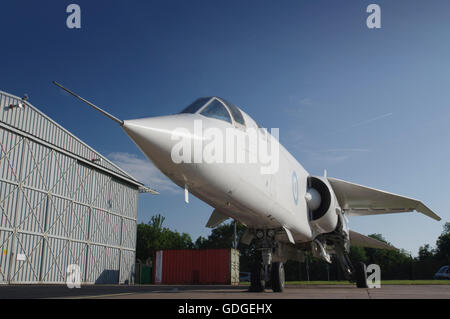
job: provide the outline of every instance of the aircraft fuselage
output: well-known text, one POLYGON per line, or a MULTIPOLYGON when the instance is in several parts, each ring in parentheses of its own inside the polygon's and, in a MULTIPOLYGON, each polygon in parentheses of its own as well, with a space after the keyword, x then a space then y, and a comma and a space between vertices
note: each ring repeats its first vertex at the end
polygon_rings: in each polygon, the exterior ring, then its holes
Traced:
MULTIPOLYGON (((247 127, 236 127, 230 123, 198 114, 181 114, 152 118, 124 121, 123 128, 141 150, 165 175, 182 188, 188 187, 189 192, 218 210, 222 213, 243 223, 249 227, 265 229, 288 227, 293 234, 296 241, 303 242, 311 241, 313 235, 309 224, 306 204, 304 197, 306 193, 308 173, 301 165, 272 135, 265 131, 258 135, 258 145, 265 143, 278 146, 279 152, 277 168, 270 174, 262 174, 261 170, 267 165, 258 161, 252 164, 248 161, 241 163, 216 162, 210 163, 201 162, 179 163, 174 163, 172 153, 180 139, 174 138, 174 132, 180 128, 184 129, 180 137, 191 141, 193 155, 195 146, 204 148, 210 142, 196 133, 194 125, 195 121, 201 121, 203 131, 211 128, 218 129, 225 136, 227 130, 234 130, 233 133, 249 139, 248 132, 251 127, 257 129, 257 123, 243 112, 247 127)), ((247 155, 254 150, 248 145, 241 145, 235 144, 236 159, 241 154, 247 155)))

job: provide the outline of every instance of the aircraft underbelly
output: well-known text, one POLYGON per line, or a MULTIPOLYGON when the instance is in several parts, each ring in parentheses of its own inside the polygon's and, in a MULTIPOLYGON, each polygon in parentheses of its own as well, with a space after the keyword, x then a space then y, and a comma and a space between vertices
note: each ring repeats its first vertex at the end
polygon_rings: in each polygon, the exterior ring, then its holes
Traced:
MULTIPOLYGON (((182 167, 183 175, 190 187, 189 191, 197 197, 220 211, 224 214, 241 222, 251 228, 279 228, 286 227, 290 229, 296 241, 302 242, 311 241, 311 232, 306 215, 306 208, 304 201, 299 201, 295 205, 292 199, 292 188, 290 180, 291 171, 287 168, 281 169, 278 173, 270 175, 263 175, 259 173, 257 166, 249 166, 244 169, 237 170, 233 165, 225 164, 202 165, 200 170, 193 164, 182 167), (288 183, 283 183, 282 180, 288 180, 288 183)), ((183 178, 179 177, 175 181, 179 186, 184 187, 183 178)), ((301 193, 305 186, 299 186, 301 193)), ((304 174, 300 169, 298 174, 304 174)))

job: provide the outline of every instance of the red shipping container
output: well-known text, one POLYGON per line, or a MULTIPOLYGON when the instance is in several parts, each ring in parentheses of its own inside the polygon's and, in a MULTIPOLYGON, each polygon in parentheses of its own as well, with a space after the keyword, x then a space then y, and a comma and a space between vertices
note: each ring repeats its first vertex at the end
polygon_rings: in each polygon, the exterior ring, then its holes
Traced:
POLYGON ((160 250, 155 253, 154 264, 154 284, 230 284, 235 285, 239 283, 239 252, 234 249, 207 249, 205 250, 160 250))

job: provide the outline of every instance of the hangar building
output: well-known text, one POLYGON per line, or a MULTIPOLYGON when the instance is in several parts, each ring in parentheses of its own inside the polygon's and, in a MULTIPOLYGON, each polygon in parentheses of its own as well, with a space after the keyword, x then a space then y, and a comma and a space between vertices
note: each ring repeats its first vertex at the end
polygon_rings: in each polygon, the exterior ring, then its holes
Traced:
POLYGON ((66 283, 68 265, 78 265, 82 283, 133 283, 135 258, 138 200, 138 192, 156 193, 136 180, 23 99, 0 91, 0 284, 35 283, 66 283))

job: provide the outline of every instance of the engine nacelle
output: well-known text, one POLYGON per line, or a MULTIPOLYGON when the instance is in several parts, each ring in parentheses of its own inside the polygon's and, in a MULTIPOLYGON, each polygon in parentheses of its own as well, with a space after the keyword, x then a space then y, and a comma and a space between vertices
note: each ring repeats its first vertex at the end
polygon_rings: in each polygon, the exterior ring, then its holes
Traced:
POLYGON ((332 188, 328 181, 325 177, 316 177, 310 176, 308 179, 308 188, 305 197, 309 211, 311 226, 319 233, 328 233, 334 231, 338 225, 339 215, 338 217, 339 206, 336 197, 332 188))

